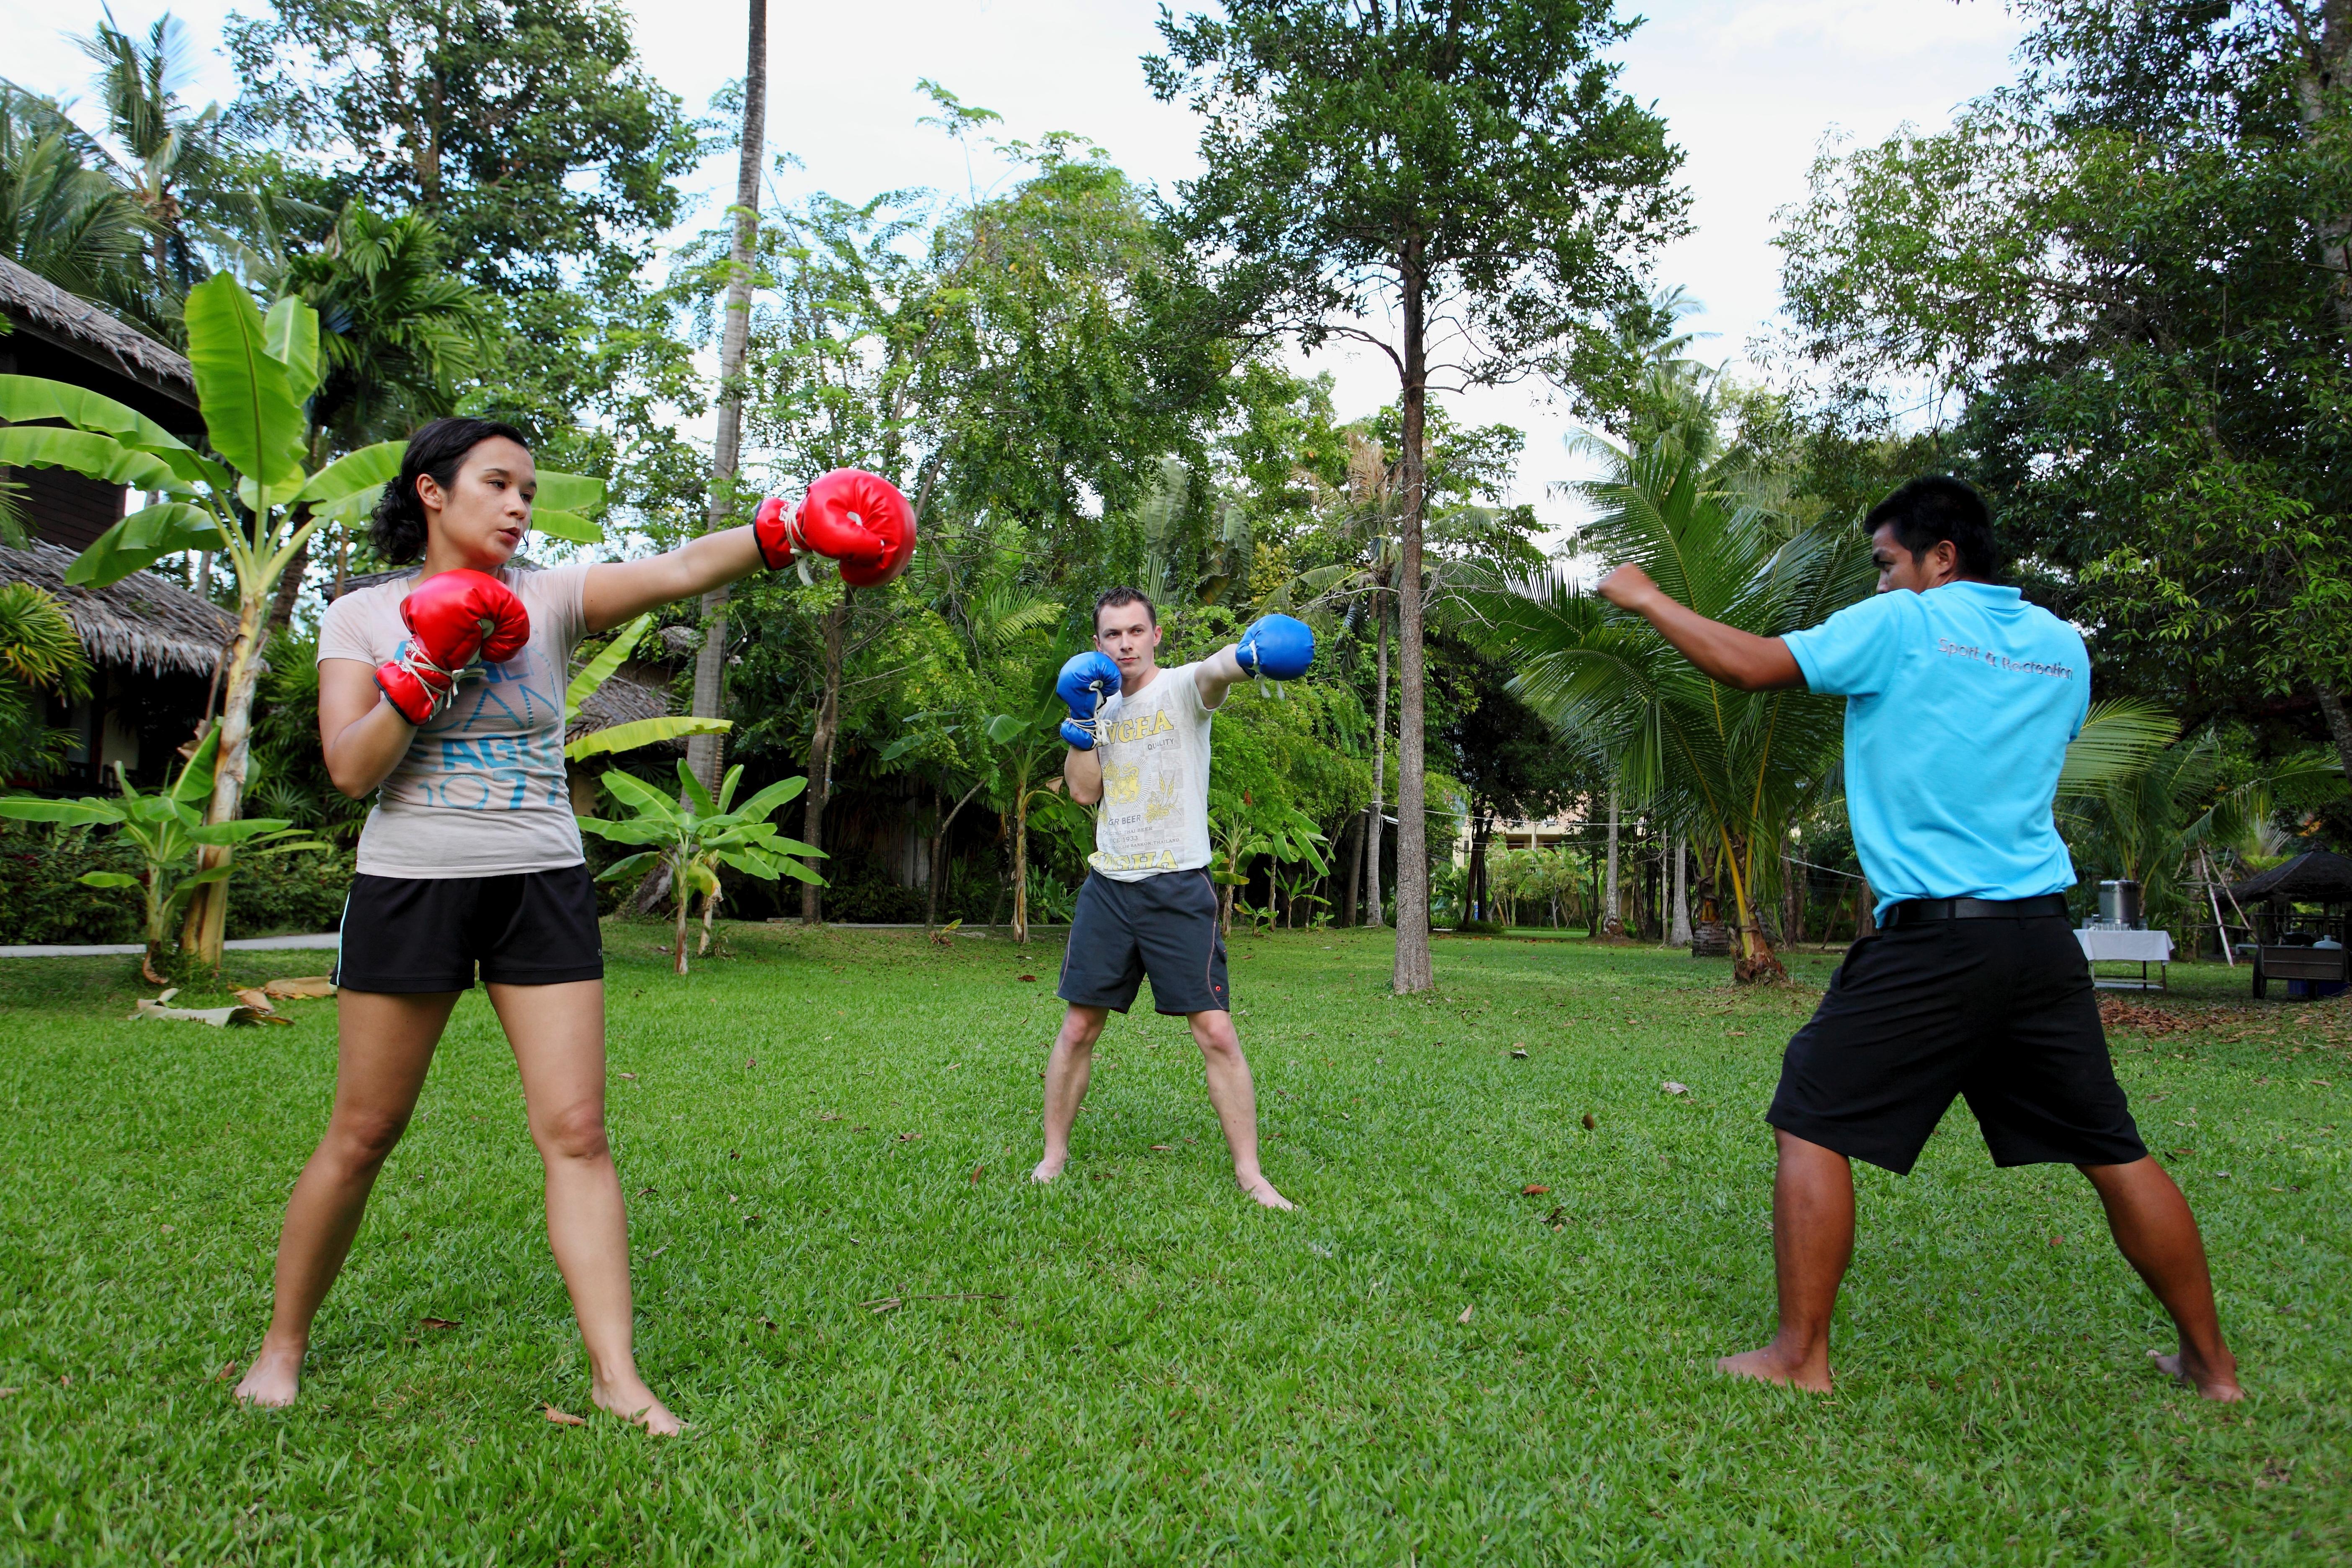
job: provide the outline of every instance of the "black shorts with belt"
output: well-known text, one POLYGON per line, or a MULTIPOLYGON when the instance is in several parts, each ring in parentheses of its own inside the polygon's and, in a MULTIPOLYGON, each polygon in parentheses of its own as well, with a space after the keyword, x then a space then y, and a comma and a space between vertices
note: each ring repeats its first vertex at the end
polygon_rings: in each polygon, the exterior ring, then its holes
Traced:
POLYGON ((1903 920, 1904 905, 1890 910, 1890 925, 1851 947, 1812 1017, 1791 1040, 1767 1121, 1779 1130, 1899 1173, 1907 1173, 1954 1097, 1966 1098, 1996 1163, 2122 1164, 2147 1156, 2106 1047, 2089 969, 2060 900, 2021 900, 2016 907, 2042 912, 1990 918, 1903 920))
POLYGON ((417 994, 470 990, 478 970, 482 984, 549 984, 604 978, 594 883, 585 864, 553 870, 453 879, 409 879, 361 874, 354 878, 341 924, 334 981, 340 986, 360 992, 417 994))
POLYGON ((1226 958, 1219 925, 1219 898, 1206 869, 1161 872, 1133 881, 1118 881, 1090 872, 1078 893, 1056 994, 1071 1005, 1104 1007, 1124 1014, 1130 1008, 1147 974, 1153 988, 1155 1011, 1168 1016, 1228 1010, 1226 958))

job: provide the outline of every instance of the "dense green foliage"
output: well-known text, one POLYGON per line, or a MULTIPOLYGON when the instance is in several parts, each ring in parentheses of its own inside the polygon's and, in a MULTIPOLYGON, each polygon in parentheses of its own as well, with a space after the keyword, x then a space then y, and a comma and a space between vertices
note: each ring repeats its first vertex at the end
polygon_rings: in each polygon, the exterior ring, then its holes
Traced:
MULTIPOLYGON (((1997 1172, 1957 1116, 1908 1179, 1863 1173, 1861 1247, 1837 1331, 1838 1397, 1816 1400, 1717 1378, 1709 1362, 1769 1327, 1769 1141, 1756 1116, 1828 960, 1797 958, 1800 988, 1727 994, 1717 962, 1556 942, 1440 941, 1441 991, 1400 1000, 1376 983, 1390 942, 1373 932, 1237 939, 1234 993, 1262 1099, 1266 1165, 1301 1210, 1269 1216, 1235 1193, 1182 1026, 1142 1012, 1110 1026, 1066 1176, 1034 1189, 1038 1068, 1054 1020, 1054 944, 730 927, 730 958, 672 977, 657 926, 611 926, 611 1120, 636 1244, 639 1361, 691 1427, 682 1442, 548 1423, 541 1406, 585 1413, 586 1368, 541 1226, 541 1184, 507 1049, 479 994, 462 1003, 314 1339, 303 1403, 287 1413, 238 1411, 220 1374, 258 1342, 282 1195, 322 1122, 334 1064, 330 1003, 293 1003, 294 1028, 233 1031, 129 1022, 128 961, 17 963, 0 973, 0 1098, 11 1105, 0 1213, 8 1295, 0 1309, 0 1552, 45 1561, 98 1542, 124 1558, 685 1563, 1359 1561, 1565 1563, 2327 1562, 2352 1551, 2346 1389, 2347 1018, 2339 1006, 2252 1005, 2218 968, 2162 1006, 2187 1032, 2117 1036, 2121 1072, 2199 1209, 2252 1403, 2207 1407, 2147 1369, 2162 1315, 2107 1243, 2089 1186, 2063 1167, 1997 1172)), ((233 954, 231 979, 315 971, 320 954, 233 954)))

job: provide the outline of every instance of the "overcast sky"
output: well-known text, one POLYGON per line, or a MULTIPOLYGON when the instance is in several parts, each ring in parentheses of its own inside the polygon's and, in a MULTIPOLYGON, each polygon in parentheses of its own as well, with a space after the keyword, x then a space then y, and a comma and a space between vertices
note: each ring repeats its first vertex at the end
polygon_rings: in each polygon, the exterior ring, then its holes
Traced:
MULTIPOLYGON (((1624 47, 1622 86, 1665 115, 1671 137, 1685 150, 1695 233, 1664 256, 1658 281, 1685 286, 1706 308, 1687 324, 1714 335, 1696 351, 1706 361, 1734 357, 1773 317, 1780 304, 1772 211, 1803 194, 1806 170, 1825 135, 1880 139, 1903 122, 1940 126, 1958 104, 2008 79, 2018 26, 2006 10, 1983 0, 1664 0, 1624 47)), ((771 147, 796 154, 804 166, 776 177, 782 196, 820 189, 856 200, 893 187, 986 185, 1002 174, 915 121, 929 110, 915 83, 935 78, 969 103, 999 110, 1010 137, 1072 131, 1100 143, 1132 175, 1164 186, 1195 170, 1196 121, 1182 108, 1152 100, 1137 61, 1159 45, 1151 0, 865 0, 856 6, 771 0, 771 147)), ((699 112, 717 88, 743 71, 744 5, 719 0, 628 0, 651 72, 699 112)), ((6 75, 28 87, 67 96, 84 92, 89 68, 67 34, 86 34, 100 14, 98 0, 0 0, 6 75)), ((1573 510, 1545 496, 1545 487, 1576 471, 1559 446, 1568 426, 1524 385, 1455 399, 1454 413, 1466 421, 1508 421, 1529 431, 1518 494, 1557 522, 1573 510)), ((255 0, 187 0, 173 8, 193 29, 204 57, 194 99, 232 97, 235 84, 215 47, 226 14, 260 9, 255 0)), ((1331 351, 1315 363, 1337 375, 1341 416, 1367 413, 1397 395, 1385 358, 1331 351)), ((732 181, 732 158, 716 161, 690 184, 706 200, 695 226, 709 224, 732 181)), ((117 20, 142 31, 163 8, 142 0, 117 0, 117 20)))

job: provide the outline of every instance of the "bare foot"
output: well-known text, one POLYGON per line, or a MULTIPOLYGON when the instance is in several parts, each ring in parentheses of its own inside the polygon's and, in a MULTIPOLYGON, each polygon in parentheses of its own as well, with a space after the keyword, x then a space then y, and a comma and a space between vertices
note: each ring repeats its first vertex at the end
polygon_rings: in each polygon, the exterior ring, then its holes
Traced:
POLYGON ((644 1428, 653 1436, 679 1436, 685 1427, 640 1379, 631 1377, 626 1383, 610 1386, 598 1382, 592 1386, 592 1399, 598 1407, 644 1428))
POLYGON ((1033 1168, 1029 1180, 1040 1184, 1050 1184, 1060 1174, 1066 1163, 1066 1155, 1060 1159, 1044 1158, 1033 1168))
POLYGON ((1271 1210, 1290 1211, 1296 1207, 1291 1201, 1283 1196, 1271 1184, 1261 1175, 1253 1181, 1239 1183, 1249 1196, 1262 1206, 1271 1210))
POLYGON ((1787 1357, 1773 1344, 1756 1350, 1718 1358, 1716 1370, 1724 1373, 1825 1394, 1832 1392, 1832 1378, 1825 1356, 1797 1361, 1787 1357))
POLYGON ((2179 1352, 2168 1354, 2150 1350, 2148 1356, 2159 1371, 2183 1384, 2195 1388, 2201 1397, 2218 1402, 2238 1402, 2243 1398, 2243 1393, 2236 1378, 2233 1357, 2223 1369, 2210 1370, 2185 1346, 2179 1352))
POLYGON ((304 1348, 287 1349, 273 1347, 267 1341, 233 1392, 237 1402, 257 1407, 277 1408, 289 1406, 297 1400, 304 1348))

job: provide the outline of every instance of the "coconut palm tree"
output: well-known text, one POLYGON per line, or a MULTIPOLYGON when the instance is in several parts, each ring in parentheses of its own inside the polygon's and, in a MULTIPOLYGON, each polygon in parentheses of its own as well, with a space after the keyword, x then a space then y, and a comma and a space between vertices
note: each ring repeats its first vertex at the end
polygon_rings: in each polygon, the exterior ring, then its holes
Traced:
MULTIPOLYGON (((1700 673, 1643 621, 1611 606, 1557 568, 1512 584, 1464 590, 1468 633, 1518 664, 1509 689, 1569 739, 1609 762, 1633 805, 1687 826, 1700 841, 1702 861, 1728 884, 1740 935, 1735 977, 1745 983, 1783 973, 1758 918, 1761 898, 1776 881, 1788 826, 1833 787, 1842 747, 1843 701, 1801 691, 1741 692, 1719 686, 1700 673)), ((1865 539, 1853 527, 1815 527, 1781 540, 1762 509, 1738 501, 1709 470, 1707 444, 1666 435, 1635 452, 1609 447, 1614 472, 1581 487, 1600 514, 1579 532, 1583 551, 1643 566, 1669 595, 1707 617, 1768 637, 1811 625, 1870 592, 1874 573, 1865 539)))
POLYGON ((118 307, 136 299, 142 288, 138 263, 149 237, 143 215, 131 195, 85 162, 84 140, 47 100, 0 81, 0 254, 68 292, 118 307))
POLYGON ((192 48, 186 26, 166 11, 154 21, 142 41, 122 29, 104 6, 99 26, 79 46, 99 68, 93 81, 105 131, 89 139, 109 174, 130 193, 146 220, 151 282, 160 294, 174 299, 184 296, 204 272, 190 226, 192 208, 223 174, 226 146, 220 107, 212 103, 192 113, 178 94, 193 74, 192 48))

